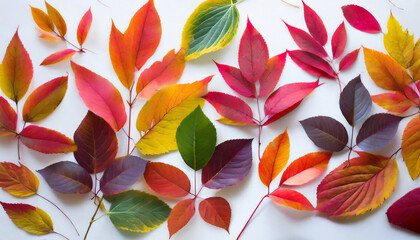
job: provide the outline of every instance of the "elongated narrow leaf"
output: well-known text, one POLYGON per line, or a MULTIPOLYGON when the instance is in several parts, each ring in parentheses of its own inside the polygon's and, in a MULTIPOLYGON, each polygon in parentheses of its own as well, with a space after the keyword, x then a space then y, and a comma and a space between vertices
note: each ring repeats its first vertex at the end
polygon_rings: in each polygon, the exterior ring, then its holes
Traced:
POLYGON ((350 125, 354 126, 365 120, 369 115, 372 105, 372 100, 368 91, 365 87, 361 81, 360 75, 359 75, 348 83, 341 93, 339 102, 341 111, 343 115, 347 121, 350 125))
POLYGON ((191 186, 190 180, 189 180, 187 175, 179 169, 171 165, 163 163, 155 162, 149 162, 144 173, 144 177, 149 187, 154 191, 159 194, 170 197, 183 197, 189 194, 191 186))
POLYGON ((5 98, 1 97, 0 98, 0 136, 3 136, 12 134, 17 131, 16 130, 17 120, 17 115, 15 111, 10 105, 5 98))
POLYGON ((126 156, 115 160, 106 168, 102 177, 100 181, 100 188, 102 192, 106 195, 111 195, 120 193, 124 191, 129 187, 135 183, 143 174, 146 167, 147 161, 135 156, 126 156))
POLYGON ((288 134, 286 129, 283 133, 279 135, 271 142, 267 146, 259 163, 258 168, 259 176, 262 183, 268 187, 269 187, 271 183, 285 167, 289 158, 290 148, 290 143, 288 134))
POLYGON ((344 50, 347 42, 347 35, 345 27, 344 22, 340 24, 335 31, 332 37, 331 44, 333 55, 333 59, 340 57, 344 50))
POLYGON ((265 65, 269 58, 268 48, 265 41, 261 35, 254 27, 248 18, 247 26, 242 36, 240 43, 238 56, 239 64, 240 68, 243 75, 249 82, 254 83, 260 80, 261 77, 265 70, 265 65))
POLYGON ((341 123, 334 119, 330 117, 324 116, 319 116, 315 117, 309 118, 300 122, 309 138, 319 147, 328 151, 337 152, 341 151, 347 145, 348 139, 348 135, 345 127, 341 123))
POLYGON ((399 123, 403 118, 389 114, 384 113, 380 113, 371 116, 365 121, 360 129, 356 139, 357 145, 361 148, 366 151, 376 151, 381 149, 385 147, 393 138, 398 128, 399 123))
POLYGON ((397 113, 403 113, 415 105, 413 102, 406 98, 404 94, 397 92, 393 92, 391 93, 385 93, 372 96, 372 99, 376 104, 390 112, 397 113))
POLYGON ((47 128, 32 125, 26 127, 19 133, 19 137, 23 144, 32 149, 46 154, 57 153, 73 152, 77 150, 77 147, 73 141, 73 140, 58 132, 47 128))
POLYGON ((45 31, 39 28, 36 28, 36 30, 42 35, 39 35, 39 39, 40 38, 44 40, 49 42, 53 42, 62 41, 62 38, 54 33, 45 31))
POLYGON ((89 173, 83 168, 79 165, 73 162, 67 161, 61 161, 63 162, 58 162, 38 171, 44 178, 50 187, 54 190, 61 193, 70 194, 80 194, 89 193, 92 188, 92 179, 89 173))
POLYGON ((326 29, 322 20, 314 10, 307 5, 302 1, 303 5, 304 15, 306 25, 309 31, 312 36, 320 45, 324 46, 326 43, 328 39, 328 37, 326 29))
POLYGON ((18 197, 25 197, 30 196, 36 193, 39 185, 39 181, 35 174, 29 169, 25 166, 21 164, 19 166, 15 164, 8 162, 0 162, 0 187, 2 188, 12 195, 18 197))
POLYGON ((280 186, 283 185, 296 186, 305 184, 311 181, 322 174, 326 169, 332 154, 331 152, 316 152, 314 153, 310 153, 303 156, 297 159, 290 164, 286 169, 283 174, 280 182, 280 186))
POLYGON ((22 110, 22 117, 25 122, 33 122, 41 120, 45 118, 51 114, 58 106, 61 102, 64 97, 67 90, 68 80, 68 76, 62 76, 54 79, 42 85, 33 91, 29 96, 25 102, 24 106, 22 110))
POLYGON ((300 105, 302 101, 300 101, 298 102, 286 109, 280 112, 269 117, 268 120, 263 123, 263 126, 266 126, 276 121, 289 113, 295 109, 300 105))
POLYGON ((41 9, 30 6, 31 8, 31 10, 32 16, 35 22, 38 26, 39 28, 47 32, 53 32, 54 30, 54 25, 48 14, 41 10, 41 9))
POLYGON ((361 31, 369 33, 376 33, 381 32, 381 28, 378 22, 372 14, 364 8, 357 5, 347 5, 342 7, 343 14, 344 16, 351 26, 361 31))
POLYGON ((130 190, 117 195, 113 201, 107 214, 114 225, 119 229, 134 232, 148 232, 162 225, 164 221, 166 221, 172 209, 165 203, 154 196, 146 193, 145 192, 130 190))
POLYGON ((297 210, 303 210, 312 211, 315 209, 306 197, 300 193, 294 190, 288 189, 278 188, 273 192, 269 194, 269 198, 278 204, 293 208, 297 210))
POLYGON ((184 227, 190 220, 193 216, 195 212, 195 199, 185 199, 176 204, 172 210, 169 216, 168 221, 168 229, 170 237, 184 227))
POLYGON ((182 75, 185 65, 185 50, 181 49, 176 54, 174 50, 169 51, 165 56, 162 61, 158 61, 153 64, 150 68, 144 70, 141 74, 138 80, 136 88, 137 96, 141 98, 148 99, 153 95, 160 89, 174 84, 179 80, 182 75))
POLYGON ((13 204, 1 202, 0 203, 7 214, 16 226, 29 233, 39 235, 44 235, 53 232, 53 223, 50 217, 47 213, 42 210, 31 205, 25 204, 13 204))
POLYGON ((230 205, 224 198, 220 197, 213 197, 202 200, 199 205, 199 211, 201 218, 209 224, 225 229, 228 233, 231 219, 231 209, 230 205))
POLYGON ((214 152, 216 145, 217 135, 215 127, 211 122, 204 114, 199 105, 198 107, 182 120, 176 132, 176 140, 179 151, 185 163, 190 167, 196 171, 203 168, 207 164, 214 152))
POLYGON ((295 50, 293 51, 287 51, 288 54, 293 61, 302 69, 307 72, 316 76, 323 77, 331 79, 335 79, 336 78, 336 74, 332 68, 329 64, 329 63, 320 57, 312 53, 305 51, 299 50, 295 50))
POLYGON ((408 123, 404 131, 402 138, 402 142, 401 146, 402 150, 402 155, 407 168, 410 175, 413 180, 420 176, 420 150, 419 146, 420 142, 420 117, 416 116, 408 123))
POLYGON ((261 78, 260 79, 260 84, 259 93, 258 97, 261 98, 266 96, 272 92, 275 88, 278 82, 284 67, 286 60, 287 52, 280 54, 269 59, 266 64, 265 66, 265 70, 261 78))
POLYGON ((63 36, 65 35, 67 31, 67 27, 65 21, 61 15, 58 10, 53 7, 45 1, 45 3, 47 10, 48 15, 51 20, 57 29, 60 35, 63 36))
POLYGON ((322 46, 313 37, 306 32, 298 28, 289 25, 285 22, 284 22, 296 44, 303 50, 312 53, 321 58, 326 58, 328 55, 322 46))
POLYGON ((45 58, 41 64, 39 65, 51 65, 68 59, 72 57, 76 52, 75 50, 71 49, 65 49, 54 53, 45 58))
POLYGON ((188 61, 199 57, 204 54, 211 52, 216 51, 225 47, 232 41, 236 34, 239 20, 239 12, 235 5, 233 5, 231 0, 206 0, 198 6, 190 16, 184 26, 182 37, 181 48, 186 49, 186 61, 188 61))
POLYGON ((207 86, 212 77, 208 77, 203 80, 188 84, 178 84, 158 91, 142 108, 138 116, 136 126, 142 137, 136 145, 136 146, 142 154, 160 154, 177 149, 176 138, 176 131, 181 121, 199 105, 202 106, 205 100, 201 98, 207 91, 207 86))
POLYGON ((1 65, 0 66, 0 87, 5 95, 13 101, 18 102, 26 93, 28 89, 32 79, 33 75, 33 69, 32 62, 18 35, 18 31, 16 31, 6 50, 6 52, 1 65))
POLYGON ((349 163, 345 162, 339 166, 325 177, 317 188, 317 210, 331 216, 352 216, 361 214, 374 209, 381 205, 385 199, 387 199, 395 188, 397 180, 398 167, 395 157, 391 160, 387 157, 380 156, 362 152, 358 152, 360 157, 351 159, 349 163))
POLYGON ((208 164, 202 169, 202 184, 211 189, 220 189, 237 184, 243 180, 249 172, 252 164, 252 139, 238 139, 236 140, 230 140, 222 143, 217 146, 213 155, 208 164))
POLYGON ((71 61, 72 68, 75 75, 76 84, 79 94, 86 105, 91 111, 102 118, 116 131, 120 130, 124 125, 127 119, 123 100, 118 90, 113 86, 111 82, 91 71, 71 61))
POLYGON ((387 213, 388 221, 393 224, 398 226, 412 231, 420 234, 420 188, 416 188, 405 195, 397 201, 389 208, 388 207, 387 213))
POLYGON ((226 65, 219 64, 215 62, 218 68, 218 69, 226 83, 236 92, 241 95, 245 97, 254 98, 256 97, 256 88, 254 83, 252 83, 245 79, 245 78, 239 69, 237 68, 226 65))
POLYGON ((343 71, 350 67, 356 60, 360 49, 356 49, 344 56, 341 60, 339 64, 339 71, 343 71))
POLYGON ((252 111, 249 105, 239 98, 228 94, 217 92, 209 92, 205 98, 216 110, 221 116, 231 120, 239 123, 250 124, 255 124, 252 111))
POLYGON ((92 22, 92 15, 91 8, 89 8, 89 10, 84 14, 79 23, 77 30, 77 40, 80 46, 82 46, 85 41, 90 29, 92 22))

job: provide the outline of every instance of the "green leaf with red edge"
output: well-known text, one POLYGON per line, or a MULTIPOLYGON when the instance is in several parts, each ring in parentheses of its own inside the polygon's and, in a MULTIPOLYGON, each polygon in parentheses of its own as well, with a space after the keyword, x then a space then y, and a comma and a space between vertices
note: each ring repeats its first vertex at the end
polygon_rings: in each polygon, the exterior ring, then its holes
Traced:
POLYGON ((222 228, 229 232, 229 228, 231 219, 231 209, 230 205, 227 200, 221 197, 213 197, 202 200, 199 205, 199 212, 202 219, 208 223, 217 227, 222 228))
POLYGON ((407 168, 410 175, 413 180, 418 178, 420 175, 420 147, 419 149, 420 141, 420 116, 417 116, 410 120, 403 132, 401 148, 402 148, 402 155, 407 168))
POLYGON ((247 26, 242 36, 240 43, 238 55, 238 59, 241 72, 248 81, 252 83, 259 81, 265 70, 265 65, 269 58, 268 48, 265 41, 261 35, 254 27, 248 17, 247 26))
POLYGON ((53 227, 53 223, 50 217, 47 213, 42 210, 31 205, 25 204, 12 204, 1 202, 0 203, 10 219, 13 221, 16 226, 29 233, 39 235, 43 235, 54 232, 53 227))
POLYGON ((387 216, 390 223, 409 230, 420 234, 420 188, 416 188, 405 195, 394 203, 387 211, 387 216))
POLYGON ((64 97, 67 90, 68 82, 68 76, 63 76, 54 79, 40 86, 33 91, 28 97, 23 107, 22 112, 22 117, 25 122, 33 122, 41 120, 45 118, 51 114, 58 106, 61 102, 64 97))
POLYGON ((26 146, 36 151, 48 154, 54 153, 58 153, 73 152, 77 150, 77 147, 73 140, 58 132, 47 128, 32 125, 26 127, 19 133, 19 137, 22 143, 26 146))
POLYGON ((381 28, 378 22, 375 18, 369 11, 364 8, 357 5, 351 5, 353 4, 349 5, 342 6, 343 15, 350 25, 359 30, 368 33, 376 33, 381 32, 381 28))
POLYGON ((385 93, 372 96, 372 99, 376 104, 390 112, 397 113, 403 113, 405 112, 412 107, 416 106, 413 102, 406 98, 405 95, 399 92, 393 92, 391 93, 385 93))
POLYGON ((6 99, 0 96, 0 136, 4 136, 8 135, 13 134, 16 132, 17 119, 17 115, 15 111, 10 105, 6 99))
POLYGON ((334 79, 336 78, 336 74, 332 68, 329 63, 320 57, 312 53, 306 51, 298 50, 295 50, 291 51, 287 51, 288 54, 293 61, 302 69, 307 72, 316 76, 323 77, 330 79, 334 79))
POLYGON ((91 8, 89 8, 89 10, 84 14, 79 23, 77 30, 77 37, 78 43, 79 43, 81 47, 85 41, 90 29, 92 22, 92 15, 91 8))
POLYGON ((281 188, 279 188, 274 191, 268 195, 271 200, 278 204, 293 208, 297 210, 304 210, 311 211, 315 210, 311 203, 309 201, 305 196, 298 192, 294 190, 281 188))
POLYGON ((190 193, 191 184, 189 179, 187 175, 179 169, 171 165, 163 163, 155 162, 148 162, 144 174, 144 178, 149 187, 154 191, 159 194, 164 196, 173 197, 184 197, 190 193))
POLYGON ((364 152, 358 152, 359 156, 343 163, 327 175, 322 181, 317 189, 317 210, 330 216, 353 216, 361 214, 374 209, 381 205, 384 200, 388 198, 396 186, 398 171, 398 166, 395 158, 391 159, 387 157, 372 154, 364 152))
POLYGON ((73 162, 67 161, 61 161, 48 166, 46 168, 36 171, 41 174, 52 189, 58 192, 66 194, 81 194, 90 193, 92 189, 92 178, 88 172, 83 168, 79 165, 73 162))
POLYGON ((188 223, 193 216, 195 212, 195 198, 193 199, 186 199, 179 202, 174 206, 169 216, 168 221, 168 229, 170 237, 171 237, 188 223))
POLYGON ((278 82, 284 67, 286 60, 287 52, 280 54, 273 57, 268 60, 265 66, 265 70, 260 80, 259 94, 258 97, 261 98, 266 96, 272 92, 275 88, 278 82))
POLYGON ((57 29, 61 37, 65 35, 67 31, 67 27, 65 21, 61 15, 58 10, 53 7, 45 1, 45 3, 47 10, 48 15, 51 20, 57 29))
POLYGON ((65 49, 54 53, 45 58, 41 64, 39 65, 51 65, 68 59, 72 57, 76 52, 75 50, 71 49, 65 49))
POLYGON ((127 119, 124 103, 120 93, 109 81, 93 72, 71 61, 71 65, 75 76, 76 84, 79 94, 86 105, 91 111, 102 118, 116 131, 120 130, 124 125, 127 119))
POLYGON ((37 193, 37 190, 39 185, 39 181, 35 174, 23 164, 17 165, 13 163, 9 162, 0 162, 0 187, 7 191, 10 194, 17 197, 25 197, 30 196, 37 193))
POLYGON ((296 186, 305 184, 311 181, 322 174, 325 171, 330 159, 332 155, 332 152, 313 152, 315 153, 310 153, 303 156, 297 159, 290 164, 283 173, 279 186, 285 185, 292 186, 296 186))
POLYGON ((344 23, 343 21, 337 28, 334 33, 331 40, 331 46, 333 55, 333 59, 335 59, 339 58, 342 54, 345 48, 347 41, 347 35, 344 23))
POLYGON ((17 103, 26 93, 28 89, 32 79, 33 75, 33 69, 32 62, 29 55, 23 45, 19 37, 17 30, 13 37, 8 46, 4 57, 0 66, 0 87, 5 95, 9 98, 17 103))
POLYGON ((260 160, 258 167, 259 176, 261 181, 265 186, 269 187, 271 183, 285 167, 289 158, 290 148, 290 143, 288 134, 286 129, 283 133, 277 136, 273 141, 269 143, 265 150, 261 159, 260 160))
POLYGON ((356 60, 360 49, 361 48, 354 50, 351 52, 347 54, 340 60, 339 67, 339 71, 343 71, 350 67, 356 60))
POLYGON ((169 51, 165 56, 162 61, 158 61, 152 64, 152 66, 142 72, 138 80, 136 88, 137 97, 145 99, 149 99, 153 95, 160 89, 174 84, 179 80, 182 75, 183 71, 185 67, 185 50, 181 49, 176 54, 174 50, 169 51))
POLYGON ((314 10, 307 5, 302 1, 303 5, 304 15, 305 22, 308 29, 313 38, 321 45, 324 46, 326 43, 328 39, 327 31, 322 20, 314 10))
POLYGON ((251 98, 255 98, 256 96, 256 89, 255 84, 248 81, 242 74, 240 69, 230 66, 221 64, 215 63, 217 65, 218 69, 226 83, 236 92, 241 95, 245 97, 251 98))
POLYGON ((54 32, 54 25, 48 14, 41 10, 41 9, 30 6, 31 10, 32 16, 35 22, 38 26, 39 28, 47 32, 54 32))

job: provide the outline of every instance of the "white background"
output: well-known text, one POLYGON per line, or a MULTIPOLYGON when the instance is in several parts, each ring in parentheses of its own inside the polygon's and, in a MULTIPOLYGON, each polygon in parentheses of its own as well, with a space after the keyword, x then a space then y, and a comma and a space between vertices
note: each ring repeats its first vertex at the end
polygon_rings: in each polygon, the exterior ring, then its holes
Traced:
MULTIPOLYGON (((333 218, 329 219, 315 212, 302 212, 276 205, 267 199, 260 207, 241 239, 288 240, 325 239, 417 239, 418 235, 390 226, 385 214, 390 205, 409 191, 419 186, 419 180, 412 181, 399 153, 397 159, 400 169, 396 190, 380 207, 361 216, 342 219, 333 218)), ((24 45, 31 57, 34 67, 34 77, 28 93, 40 85, 56 77, 69 74, 69 84, 66 96, 54 113, 37 124, 59 131, 71 137, 88 110, 76 91, 73 75, 68 61, 50 66, 39 66, 43 59, 50 54, 66 47, 65 43, 49 43, 38 38, 28 4, 46 10, 42 0, 20 1, 0 0, 0 56, 4 55, 5 50, 17 28, 24 45)), ((293 8, 279 0, 248 0, 238 5, 240 16, 238 35, 229 46, 224 49, 187 63, 180 83, 198 81, 209 75, 215 75, 208 90, 235 94, 224 82, 212 60, 237 67, 237 55, 240 38, 245 28, 247 15, 268 43, 270 57, 291 49, 297 48, 281 19, 294 26, 306 29, 302 9, 293 8)), ((88 9, 92 6, 93 24, 84 46, 96 53, 76 54, 72 60, 112 81, 126 100, 128 94, 116 77, 109 58, 108 41, 112 19, 121 31, 125 31, 131 17, 146 1, 142 0, 101 0, 106 6, 95 0, 75 0, 69 1, 49 0, 50 4, 59 10, 67 22, 68 30, 66 37, 76 44, 76 31, 79 20, 88 9)), ((219 143, 232 138, 255 138, 253 145, 254 163, 249 175, 238 185, 218 191, 203 190, 201 197, 223 196, 231 203, 232 215, 229 235, 225 230, 206 224, 197 213, 184 228, 171 238, 175 240, 204 239, 235 239, 255 207, 267 190, 258 178, 257 138, 258 132, 256 127, 238 127, 222 125, 215 121, 219 114, 207 103, 203 109, 216 126, 219 143)), ((317 115, 329 115, 346 124, 338 106, 339 90, 337 83, 330 80, 320 79, 325 84, 318 88, 293 112, 263 130, 262 149, 287 127, 291 143, 290 162, 310 152, 320 151, 308 138, 298 121, 317 115)), ((419 0, 394 0, 395 4, 405 10, 399 10, 386 0, 354 1, 339 0, 335 1, 307 0, 308 4, 322 17, 331 38, 335 28, 344 20, 340 6, 351 3, 362 5, 372 12, 386 33, 386 24, 391 10, 401 24, 415 34, 415 41, 420 35, 419 15, 420 5, 419 0)), ((201 1, 193 0, 156 0, 156 8, 161 18, 163 32, 161 42, 154 56, 146 63, 145 68, 161 58, 171 49, 179 49, 182 29, 188 17, 201 1)), ((66 195, 53 192, 41 176, 37 174, 40 180, 39 192, 60 206, 75 223, 83 236, 95 209, 89 195, 66 195)), ((169 239, 166 222, 157 229, 145 234, 130 233, 117 230, 106 216, 92 225, 88 239, 169 239)), ((23 199, 13 197, 1 189, 0 201, 31 204, 45 210, 53 218, 55 230, 73 239, 81 239, 60 212, 47 202, 36 196, 23 199)), ((357 31, 346 23, 348 42, 345 50, 346 54, 362 45, 384 52, 383 34, 368 34, 357 31)), ((34 171, 59 161, 67 160, 74 161, 73 153, 46 155, 21 147, 22 163, 34 171)), ((63 239, 53 234, 40 237, 30 235, 15 226, 0 209, 0 239, 63 239)), ((356 63, 339 77, 346 83, 359 74, 372 95, 384 92, 371 81, 364 66, 363 55, 361 51, 356 63)), ((299 69, 288 57, 279 85, 294 82, 309 82, 317 79, 299 69)), ((0 140, 0 161, 17 162, 16 138, 3 136, 0 140)), ((182 160, 178 151, 160 156, 146 159, 170 163, 182 169, 193 179, 193 173, 182 160)), ((316 188, 322 177, 297 189, 316 206, 316 188)), ((379 153, 389 155, 398 149, 403 130, 408 120, 401 121, 398 133, 391 144, 379 153)), ((328 172, 347 159, 347 152, 335 153, 328 167, 328 172)), ((119 156, 126 153, 127 138, 121 130, 118 134, 120 147, 119 156)), ((152 192, 145 185, 143 178, 133 188, 152 192)), ((133 112, 133 123, 144 101, 138 101, 133 112)), ((173 207, 178 199, 161 198, 173 207)), ((375 104, 371 112, 385 112, 375 104)), ((138 140, 138 132, 133 127, 132 136, 138 140)), ((256 113, 255 101, 249 102, 256 113)), ((18 121, 18 129, 22 129, 22 121, 18 121)), ((300 1, 290 0, 290 2, 301 5, 300 1)), ((273 183, 272 188, 279 182, 278 177, 273 183)), ((20 101, 22 106, 28 94, 20 101)), ((326 47, 330 54, 330 41, 326 47)))

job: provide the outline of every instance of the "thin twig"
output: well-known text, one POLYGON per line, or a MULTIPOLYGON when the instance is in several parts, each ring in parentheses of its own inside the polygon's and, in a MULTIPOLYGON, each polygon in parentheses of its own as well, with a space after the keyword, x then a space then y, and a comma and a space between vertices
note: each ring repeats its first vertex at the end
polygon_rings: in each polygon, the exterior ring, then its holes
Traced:
POLYGON ((92 217, 87 230, 84 237, 84 240, 86 240, 90 229, 93 223, 97 213, 101 205, 103 200, 103 196, 102 196, 94 213, 92 217))
POLYGON ((268 194, 264 196, 260 201, 257 206, 254 210, 246 223, 236 239, 237 240, 239 239, 247 226, 254 215, 261 204, 265 198, 269 196, 268 194))
POLYGON ((291 6, 297 8, 301 8, 299 6, 292 4, 284 0, 280 0, 283 2, 291 6))
POLYGON ((68 240, 71 240, 62 234, 54 231, 53 231, 52 233, 56 234, 68 240))

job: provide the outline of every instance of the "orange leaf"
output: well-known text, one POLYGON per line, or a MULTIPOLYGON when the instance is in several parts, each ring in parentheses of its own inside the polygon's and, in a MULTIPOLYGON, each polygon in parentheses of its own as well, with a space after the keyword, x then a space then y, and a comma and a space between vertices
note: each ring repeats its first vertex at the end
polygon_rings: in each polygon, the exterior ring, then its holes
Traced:
POLYGON ((45 1, 46 6, 49 17, 53 23, 56 27, 60 35, 63 36, 65 35, 67 31, 67 27, 65 21, 59 12, 53 7, 45 1))
POLYGON ((17 103, 26 93, 28 89, 32 79, 33 75, 33 69, 32 62, 20 39, 18 35, 18 30, 14 35, 8 46, 0 68, 0 87, 6 96, 17 103))
POLYGON ((31 8, 32 16, 35 22, 38 26, 38 27, 47 32, 54 32, 54 26, 52 21, 48 15, 43 11, 41 9, 30 6, 31 8))
POLYGON ((194 214, 195 212, 195 199, 185 199, 176 204, 173 208, 169 216, 168 221, 168 228, 170 236, 170 237, 181 229, 187 224, 194 214))
POLYGON ((61 41, 62 39, 63 38, 59 38, 61 37, 56 35, 56 34, 42 30, 43 29, 36 28, 36 29, 41 35, 38 37, 40 38, 47 41, 52 42, 61 41))
POLYGON ((385 93, 372 96, 372 100, 378 105, 383 108, 391 112, 398 113, 402 113, 406 111, 415 105, 413 102, 406 98, 404 94, 398 92, 394 92, 392 93, 385 93))
POLYGON ((322 174, 325 170, 328 164, 332 154, 331 152, 317 152, 313 153, 310 153, 303 156, 292 162, 284 172, 280 182, 280 186, 284 184, 285 185, 293 186, 300 185, 304 184, 312 180, 322 174))
POLYGON ((407 125, 404 131, 402 138, 402 155, 407 168, 410 175, 413 180, 420 176, 420 118, 418 115, 412 119, 407 125))
POLYGON ((299 210, 305 210, 312 211, 315 209, 314 208, 307 198, 303 195, 296 191, 289 189, 279 188, 270 194, 269 193, 269 198, 275 202, 275 203, 293 208, 299 210))
POLYGON ((76 52, 75 50, 71 49, 65 49, 54 53, 45 58, 41 64, 39 65, 49 65, 57 63, 63 61, 72 57, 76 52))
POLYGON ((0 97, 0 136, 4 136, 12 134, 16 132, 17 119, 17 115, 15 111, 10 105, 6 99, 2 97, 0 97))
POLYGON ((153 64, 150 68, 144 70, 139 77, 136 89, 139 98, 148 99, 160 89, 174 84, 179 80, 182 75, 185 65, 185 50, 181 49, 176 54, 174 50, 169 51, 163 59, 162 61, 158 61, 153 64))
POLYGON ((228 202, 224 198, 218 197, 213 197, 202 200, 199 205, 199 213, 203 220, 210 224, 224 229, 229 233, 229 229, 231 218, 231 208, 228 202))
POLYGON ((290 148, 289 135, 288 137, 287 128, 283 133, 278 136, 271 142, 269 144, 266 148, 261 159, 258 167, 260 180, 262 181, 262 183, 268 187, 272 181, 272 180, 276 178, 286 165, 289 158, 290 148))
POLYGON ((92 17, 91 8, 89 8, 89 9, 83 16, 79 23, 77 30, 77 37, 78 43, 82 46, 86 38, 91 26, 92 22, 92 17))
POLYGON ((21 164, 19 166, 13 163, 7 162, 2 162, 0 165, 0 187, 7 191, 9 193, 14 196, 21 197, 25 197, 30 196, 36 193, 39 185, 39 181, 35 174, 25 166, 21 164))

